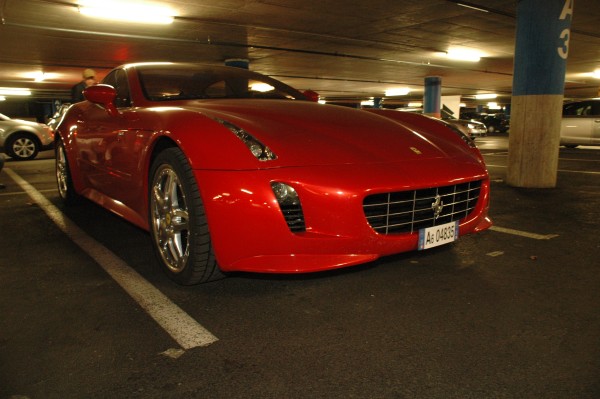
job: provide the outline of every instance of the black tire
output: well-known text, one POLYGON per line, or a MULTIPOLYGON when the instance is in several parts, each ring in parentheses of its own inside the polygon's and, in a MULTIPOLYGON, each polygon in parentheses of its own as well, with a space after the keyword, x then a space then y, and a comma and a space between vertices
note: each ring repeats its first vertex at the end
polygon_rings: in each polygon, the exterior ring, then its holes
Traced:
POLYGON ((10 157, 16 160, 30 160, 35 158, 38 154, 40 149, 40 145, 34 135, 20 132, 14 134, 9 137, 5 144, 5 151, 10 157))
POLYGON ((203 204, 193 172, 183 152, 178 148, 169 148, 158 154, 151 166, 149 176, 149 226, 156 255, 168 277, 179 284, 192 285, 217 280, 224 277, 217 264, 213 250, 203 204))
POLYGON ((75 192, 72 180, 69 163, 66 155, 66 151, 62 140, 58 140, 55 147, 55 172, 57 183, 58 192, 63 202, 67 205, 73 205, 80 202, 81 197, 75 192))

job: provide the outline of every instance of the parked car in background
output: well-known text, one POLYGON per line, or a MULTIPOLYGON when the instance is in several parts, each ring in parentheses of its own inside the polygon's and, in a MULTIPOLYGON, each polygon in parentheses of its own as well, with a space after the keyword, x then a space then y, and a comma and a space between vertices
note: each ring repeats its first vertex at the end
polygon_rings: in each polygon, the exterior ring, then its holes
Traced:
POLYGON ((576 147, 580 145, 595 146, 600 145, 600 99, 586 99, 588 100, 571 101, 564 104, 563 109, 563 117, 561 123, 561 133, 560 144, 570 148, 576 147))
POLYGON ((485 124, 481 122, 473 120, 458 119, 452 118, 444 118, 443 120, 459 129, 472 138, 483 136, 487 136, 488 130, 485 124))
POLYGON ((477 120, 485 124, 488 134, 499 133, 503 133, 509 131, 509 120, 504 113, 497 113, 493 114, 488 114, 477 120))
POLYGON ((7 155, 16 160, 27 160, 35 158, 40 151, 53 148, 54 136, 53 130, 44 124, 16 119, 12 119, 5 115, 0 114, 0 147, 7 155))
POLYGON ((460 114, 462 119, 477 121, 482 123, 486 126, 488 134, 499 133, 503 133, 509 131, 509 120, 507 116, 503 113, 489 113, 469 112, 465 112, 460 114))
POLYGON ((169 63, 123 65, 109 73, 100 84, 84 89, 86 100, 71 106, 56 130, 56 172, 59 194, 68 206, 82 195, 150 232, 157 257, 168 277, 181 284, 195 284, 220 278, 222 272, 302 273, 320 271, 369 262, 386 255, 448 244, 467 233, 476 233, 492 226, 488 216, 490 183, 484 159, 472 141, 437 120, 390 110, 379 114, 339 106, 318 104, 305 94, 269 77, 240 68, 169 63))
MULTIPOLYGON (((453 117, 449 116, 447 117, 442 117, 442 120, 453 127, 466 135, 472 139, 478 136, 483 136, 487 135, 487 130, 485 124, 474 120, 461 119, 457 119, 453 117)), ((423 108, 396 108, 397 111, 421 114, 423 113, 423 108)))
POLYGON ((54 131, 62 119, 62 118, 68 109, 71 105, 70 103, 65 103, 61 105, 60 105, 57 110, 52 117, 48 120, 47 125, 54 131))

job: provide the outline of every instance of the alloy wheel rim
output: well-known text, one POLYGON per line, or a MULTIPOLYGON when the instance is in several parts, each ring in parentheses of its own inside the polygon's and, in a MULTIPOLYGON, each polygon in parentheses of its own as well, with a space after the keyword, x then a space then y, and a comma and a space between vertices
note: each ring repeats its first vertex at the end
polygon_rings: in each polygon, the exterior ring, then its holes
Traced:
POLYGON ((67 192, 67 165, 66 158, 63 147, 59 145, 58 152, 56 162, 56 174, 58 186, 59 193, 62 198, 66 198, 67 192))
POLYGON ((27 138, 19 138, 14 142, 13 146, 13 150, 19 157, 24 158, 30 157, 35 151, 35 143, 31 140, 27 138))
POLYGON ((164 263, 171 272, 178 273, 184 269, 189 256, 189 242, 190 232, 189 213, 183 188, 177 175, 171 167, 164 165, 157 171, 151 190, 151 209, 153 234, 155 242, 164 263))

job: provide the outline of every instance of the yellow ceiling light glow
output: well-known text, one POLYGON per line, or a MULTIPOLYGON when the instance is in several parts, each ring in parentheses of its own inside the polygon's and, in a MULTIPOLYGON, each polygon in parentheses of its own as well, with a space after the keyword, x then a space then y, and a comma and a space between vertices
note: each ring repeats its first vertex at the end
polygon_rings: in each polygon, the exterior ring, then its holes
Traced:
POLYGON ((155 24, 169 24, 173 22, 175 14, 173 10, 167 7, 150 4, 146 2, 137 1, 128 1, 130 2, 111 0, 80 0, 78 10, 83 15, 98 18, 129 22, 155 24))
POLYGON ((250 86, 251 90, 259 92, 266 92, 273 91, 274 89, 274 87, 268 84, 264 83, 255 83, 250 86))
POLYGON ((476 50, 463 48, 450 48, 446 54, 446 58, 454 60, 472 62, 479 62, 482 56, 482 53, 476 50))
POLYGON ((493 99, 497 98, 498 95, 496 94, 491 93, 487 94, 479 94, 475 95, 475 99, 481 100, 484 99, 493 99))
POLYGON ((600 79, 600 69, 596 69, 593 73, 593 77, 599 79, 600 79))
POLYGON ((0 95, 3 96, 29 96, 32 94, 30 90, 25 88, 16 88, 0 87, 0 95))
POLYGON ((408 88, 393 88, 385 91, 385 95, 386 97, 399 96, 406 95, 410 93, 410 89, 408 88))

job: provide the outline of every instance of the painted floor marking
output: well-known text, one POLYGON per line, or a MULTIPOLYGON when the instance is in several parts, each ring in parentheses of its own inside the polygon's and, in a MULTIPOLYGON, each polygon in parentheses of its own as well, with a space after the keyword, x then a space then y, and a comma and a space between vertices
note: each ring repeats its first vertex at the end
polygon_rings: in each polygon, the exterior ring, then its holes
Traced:
POLYGON ((548 240, 560 236, 557 234, 542 235, 533 233, 507 228, 496 226, 491 226, 490 230, 525 237, 540 240, 548 240))
POLYGON ((40 206, 52 221, 84 251, 88 254, 140 305, 183 349, 189 349, 201 346, 206 346, 219 340, 195 320, 167 298, 164 294, 142 277, 133 269, 108 249, 89 236, 68 218, 45 197, 26 181, 10 169, 5 168, 6 173, 40 206))

